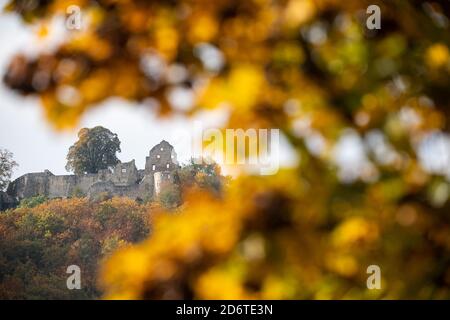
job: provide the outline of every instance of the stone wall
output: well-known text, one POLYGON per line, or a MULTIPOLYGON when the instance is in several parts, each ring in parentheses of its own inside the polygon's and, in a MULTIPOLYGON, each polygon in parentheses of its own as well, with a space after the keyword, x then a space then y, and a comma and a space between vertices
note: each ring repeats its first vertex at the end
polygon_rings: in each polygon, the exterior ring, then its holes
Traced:
POLYGON ((174 183, 175 179, 174 178, 174 173, 171 171, 164 171, 160 172, 156 172, 154 175, 154 191, 155 195, 159 195, 164 186, 174 183))
POLYGON ((45 172, 39 173, 29 173, 22 176, 12 182, 8 185, 7 194, 17 199, 29 198, 38 195, 49 195, 49 177, 55 176, 49 171, 47 169, 45 172))
POLYGON ((119 163, 112 169, 101 170, 96 174, 68 175, 54 175, 49 170, 39 173, 33 173, 25 174, 9 184, 6 194, 8 198, 18 202, 22 199, 40 195, 44 195, 50 198, 66 198, 81 194, 94 198, 101 194, 113 196, 125 196, 136 199, 148 199, 159 193, 161 185, 174 182, 173 171, 178 168, 175 150, 168 142, 163 140, 161 143, 153 147, 150 152, 146 162, 145 170, 137 170, 134 160, 124 163, 119 163))
POLYGON ((17 204, 17 203, 13 197, 9 196, 6 192, 0 191, 0 211, 15 207, 17 204))
POLYGON ((49 177, 48 182, 48 191, 47 196, 50 198, 67 198, 80 193, 86 195, 91 185, 100 180, 98 174, 86 174, 84 175, 73 175, 53 176, 49 177))
POLYGON ((152 198, 154 195, 154 187, 155 185, 154 180, 154 175, 144 175, 144 176, 139 182, 139 197, 144 200, 147 198, 152 198))
POLYGON ((140 182, 130 185, 116 185, 111 181, 99 181, 92 184, 86 194, 91 199, 95 199, 101 196, 111 197, 114 196, 121 196, 128 197, 133 199, 137 199, 144 200, 152 198, 153 194, 153 189, 154 183, 153 176, 145 176, 140 182))
POLYGON ((138 171, 135 165, 135 160, 125 163, 120 163, 115 166, 112 177, 112 182, 117 186, 129 186, 134 184, 135 185, 139 178, 138 171))

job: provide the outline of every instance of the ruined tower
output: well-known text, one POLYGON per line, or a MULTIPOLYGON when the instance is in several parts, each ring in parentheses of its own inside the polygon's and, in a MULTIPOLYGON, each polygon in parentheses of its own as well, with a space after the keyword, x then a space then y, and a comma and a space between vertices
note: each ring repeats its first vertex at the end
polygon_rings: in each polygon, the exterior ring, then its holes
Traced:
POLYGON ((151 149, 148 157, 146 157, 145 174, 148 175, 152 175, 154 179, 154 194, 158 195, 163 185, 169 183, 173 183, 174 179, 173 171, 178 168, 177 156, 173 146, 169 143, 164 140, 157 145, 156 145, 151 149))
POLYGON ((146 159, 145 170, 146 174, 152 174, 156 172, 172 171, 178 167, 177 156, 175 152, 174 148, 171 144, 164 140, 163 140, 158 144, 156 145, 150 150, 149 155, 146 159))

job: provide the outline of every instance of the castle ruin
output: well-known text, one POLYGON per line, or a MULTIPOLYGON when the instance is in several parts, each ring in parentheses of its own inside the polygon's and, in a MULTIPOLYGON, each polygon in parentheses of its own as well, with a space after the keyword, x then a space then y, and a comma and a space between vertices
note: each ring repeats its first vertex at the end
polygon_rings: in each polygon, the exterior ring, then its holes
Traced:
POLYGON ((175 150, 171 144, 164 140, 152 148, 146 158, 145 169, 136 169, 135 160, 118 163, 115 167, 102 170, 95 174, 55 175, 47 170, 43 172, 26 174, 18 178, 9 184, 6 192, 0 192, 0 210, 16 205, 21 199, 42 195, 50 199, 55 198, 67 198, 79 195, 83 195, 93 199, 101 195, 114 196, 124 196, 139 200, 150 199, 158 195, 163 185, 175 182, 175 170, 179 167, 175 150))

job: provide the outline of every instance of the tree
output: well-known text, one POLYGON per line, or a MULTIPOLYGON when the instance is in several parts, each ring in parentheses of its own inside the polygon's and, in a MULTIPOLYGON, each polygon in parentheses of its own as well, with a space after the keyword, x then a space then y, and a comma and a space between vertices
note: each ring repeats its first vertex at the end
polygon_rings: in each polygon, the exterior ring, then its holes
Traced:
POLYGON ((0 213, 0 299, 93 299, 101 297, 96 278, 98 265, 104 258, 123 246, 141 241, 149 234, 152 212, 149 205, 139 205, 134 200, 125 198, 115 198, 102 202, 92 202, 85 198, 73 198, 69 199, 52 199, 36 205, 13 209, 0 213), (67 267, 76 264, 82 269, 82 290, 67 290, 66 281, 69 276, 66 272, 67 267))
POLYGON ((203 159, 197 159, 191 158, 188 163, 184 165, 177 170, 177 176, 179 180, 182 187, 189 187, 195 185, 201 188, 211 191, 215 193, 219 193, 222 188, 224 183, 225 177, 221 176, 221 172, 220 168, 217 163, 203 159))
POLYGON ((12 175, 13 168, 18 165, 13 159, 13 154, 9 151, 6 149, 1 149, 0 147, 0 191, 5 189, 8 185, 10 181, 10 179, 12 175))
POLYGON ((100 126, 92 128, 84 128, 79 131, 78 136, 79 140, 74 145, 70 147, 67 157, 68 163, 67 161, 66 170, 71 171, 77 174, 86 173, 97 173, 100 169, 105 169, 118 163, 119 161, 116 155, 116 152, 120 152, 120 141, 116 135, 109 130, 100 126))
POLYGON ((33 197, 27 198, 21 200, 18 206, 20 208, 33 208, 47 201, 48 200, 46 196, 42 195, 38 195, 33 197))

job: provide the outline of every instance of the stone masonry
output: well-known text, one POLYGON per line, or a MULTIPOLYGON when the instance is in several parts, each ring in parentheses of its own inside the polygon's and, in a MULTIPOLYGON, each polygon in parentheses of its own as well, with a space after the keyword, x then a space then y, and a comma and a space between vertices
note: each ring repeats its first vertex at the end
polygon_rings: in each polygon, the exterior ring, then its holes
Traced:
POLYGON ((43 172, 26 174, 18 178, 9 184, 7 191, 0 194, 0 210, 11 206, 11 201, 18 203, 21 199, 42 195, 50 198, 66 198, 79 195, 83 195, 94 198, 100 195, 117 196, 124 196, 139 200, 149 199, 159 194, 162 184, 175 182, 175 175, 174 170, 179 167, 175 150, 171 144, 164 140, 151 149, 145 163, 145 169, 141 170, 136 169, 135 160, 123 163, 118 163, 114 168, 101 170, 96 174, 70 175, 55 175, 47 170, 43 172))

